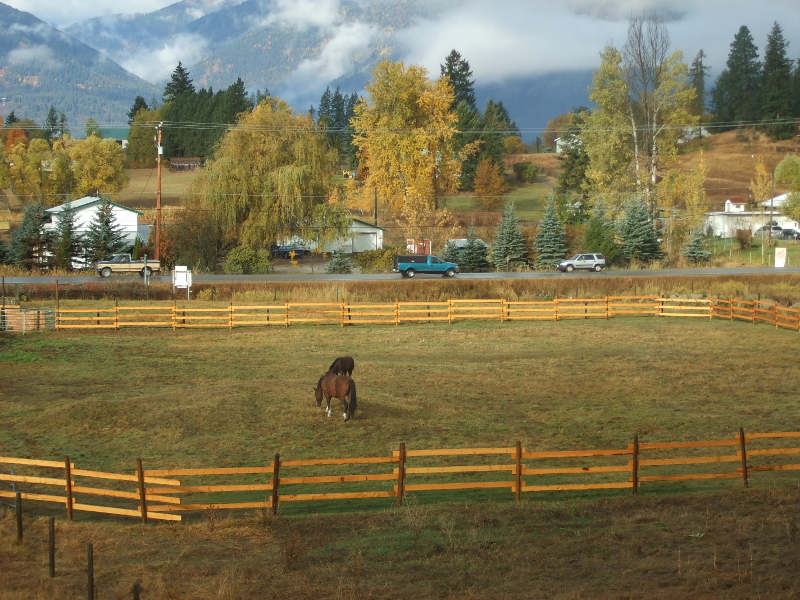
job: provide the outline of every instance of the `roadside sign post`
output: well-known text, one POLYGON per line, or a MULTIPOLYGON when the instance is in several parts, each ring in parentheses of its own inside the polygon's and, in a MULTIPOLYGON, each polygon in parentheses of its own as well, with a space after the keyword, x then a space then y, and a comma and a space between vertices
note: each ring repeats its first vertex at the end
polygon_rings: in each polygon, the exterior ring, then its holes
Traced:
POLYGON ((187 301, 190 301, 190 292, 192 284, 192 271, 185 266, 175 266, 172 275, 172 280, 173 288, 185 288, 187 291, 187 301))
POLYGON ((783 268, 786 266, 787 258, 787 249, 784 247, 775 247, 775 255, 774 268, 783 268))

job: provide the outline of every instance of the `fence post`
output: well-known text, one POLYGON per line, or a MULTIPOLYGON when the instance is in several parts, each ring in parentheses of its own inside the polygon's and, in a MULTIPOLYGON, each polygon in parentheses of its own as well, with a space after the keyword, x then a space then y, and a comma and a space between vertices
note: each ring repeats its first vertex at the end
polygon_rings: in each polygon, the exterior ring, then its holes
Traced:
POLYGON ((65 472, 66 500, 67 516, 69 521, 73 521, 73 497, 72 492, 71 469, 71 465, 69 456, 65 456, 65 472))
POLYGON ((118 299, 115 299, 115 330, 119 330, 119 312, 118 299))
POLYGON ((289 302, 287 300, 285 303, 285 326, 288 328, 290 324, 289 306, 289 302))
POLYGON ((277 452, 274 457, 273 466, 272 493, 272 508, 273 516, 277 514, 279 498, 278 490, 279 486, 280 457, 280 456, 277 452))
POLYGON ((405 473, 406 451, 405 443, 401 442, 399 447, 398 460, 397 496, 397 505, 400 506, 403 500, 405 491, 404 487, 405 483, 405 473))
POLYGON ((453 304, 452 299, 448 299, 448 320, 449 324, 452 324, 453 312, 453 304))
POLYGON ((605 317, 607 321, 609 318, 609 297, 607 294, 605 297, 605 317))
POLYGON ((395 325, 398 326, 400 321, 399 314, 399 301, 395 301, 395 325))
POLYGON ((345 320, 345 303, 343 299, 341 300, 340 321, 340 327, 344 328, 345 320))
POLYGON ((233 326, 233 308, 232 299, 229 304, 229 331, 231 331, 233 326))
POLYGON ((93 556, 93 546, 91 542, 87 542, 87 596, 88 600, 94 600, 94 579, 93 556))
POLYGON ((176 324, 177 316, 176 311, 177 313, 176 301, 173 296, 172 317, 172 327, 173 333, 176 329, 176 324))
POLYGON ((515 449, 515 499, 518 504, 521 498, 521 487, 522 483, 521 479, 522 475, 522 450, 521 441, 517 441, 515 449))
POLYGON ((502 324, 506 319, 507 309, 507 302, 505 298, 501 298, 500 313, 500 320, 502 324))
POLYGON ((632 457, 631 461, 632 467, 632 486, 633 484, 632 493, 634 495, 638 495, 639 477, 639 446, 638 431, 634 435, 632 447, 632 457))
POLYGON ((51 516, 49 519, 49 574, 50 578, 55 577, 55 528, 54 521, 55 523, 55 518, 51 516))
POLYGON ((22 501, 20 492, 16 492, 15 499, 15 511, 16 521, 17 535, 16 540, 17 544, 21 544, 23 541, 23 533, 22 510, 22 501))
POLYGON ((147 524, 147 514, 146 495, 144 475, 142 463, 142 459, 137 457, 137 464, 136 471, 137 469, 138 488, 140 504, 140 511, 142 523, 147 524))
POLYGON ((554 311, 554 318, 557 322, 559 320, 558 307, 558 298, 557 293, 554 297, 553 303, 554 311))
POLYGON ((743 480, 745 487, 749 487, 748 475, 748 471, 746 449, 746 442, 744 433, 743 428, 740 428, 738 436, 740 445, 740 449, 739 452, 741 460, 743 480))

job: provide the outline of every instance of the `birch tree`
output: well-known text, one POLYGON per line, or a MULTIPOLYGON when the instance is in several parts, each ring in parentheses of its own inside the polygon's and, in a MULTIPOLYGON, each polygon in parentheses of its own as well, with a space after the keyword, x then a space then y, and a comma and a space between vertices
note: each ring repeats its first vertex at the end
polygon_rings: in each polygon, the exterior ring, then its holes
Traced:
POLYGON ((600 192, 612 185, 620 191, 633 189, 654 214, 656 203, 655 192, 659 169, 677 153, 677 142, 685 128, 695 126, 699 118, 690 112, 696 93, 688 80, 688 69, 679 50, 669 54, 669 36, 663 24, 654 17, 635 17, 630 22, 627 41, 622 51, 609 46, 603 53, 601 67, 594 77, 589 97, 598 107, 588 120, 587 128, 595 131, 588 137, 596 146, 587 148, 590 158, 589 176, 600 192), (610 184, 622 176, 622 183, 610 184))

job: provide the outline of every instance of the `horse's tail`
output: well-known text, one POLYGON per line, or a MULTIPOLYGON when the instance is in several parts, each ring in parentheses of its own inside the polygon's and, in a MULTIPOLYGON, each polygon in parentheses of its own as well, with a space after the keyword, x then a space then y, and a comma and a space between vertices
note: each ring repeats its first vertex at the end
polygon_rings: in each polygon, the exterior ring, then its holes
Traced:
POLYGON ((349 394, 350 398, 349 405, 350 417, 354 416, 356 410, 357 402, 356 385, 354 380, 350 379, 350 383, 349 394))

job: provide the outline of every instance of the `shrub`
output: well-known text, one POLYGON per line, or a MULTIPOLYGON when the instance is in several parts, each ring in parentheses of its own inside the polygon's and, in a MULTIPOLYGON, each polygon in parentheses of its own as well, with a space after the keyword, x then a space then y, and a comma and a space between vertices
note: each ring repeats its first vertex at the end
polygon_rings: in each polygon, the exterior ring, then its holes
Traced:
POLYGON ((350 258, 340 253, 336 253, 331 260, 326 264, 326 273, 338 273, 342 274, 349 273, 353 271, 354 266, 350 258))
POLYGON ((393 265, 393 256, 400 251, 392 247, 378 250, 374 250, 357 253, 352 255, 351 259, 359 268, 361 272, 391 272, 393 265))
POLYGON ((237 246, 230 251, 227 256, 225 262, 225 273, 250 274, 265 273, 269 271, 270 267, 268 253, 264 250, 257 251, 248 246, 237 246))
POLYGON ((752 234, 751 230, 747 229, 736 229, 736 238, 740 248, 744 250, 752 248, 752 234))
POLYGON ((528 162, 520 162, 514 164, 512 167, 517 181, 521 183, 534 183, 537 179, 539 168, 535 165, 528 162))

